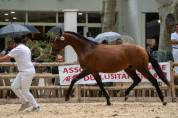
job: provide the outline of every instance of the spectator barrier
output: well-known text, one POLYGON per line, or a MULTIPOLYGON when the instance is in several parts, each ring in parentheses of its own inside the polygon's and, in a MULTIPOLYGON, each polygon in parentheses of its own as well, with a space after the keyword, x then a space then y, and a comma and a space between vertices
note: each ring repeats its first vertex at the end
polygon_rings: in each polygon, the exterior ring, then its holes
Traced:
MULTIPOLYGON (((35 67, 36 67, 37 73, 35 77, 34 81, 38 80, 36 84, 32 83, 31 91, 38 100, 42 102, 56 102, 60 101, 64 102, 64 97, 68 86, 63 86, 58 84, 59 82, 59 74, 53 74, 49 71, 44 70, 44 68, 50 68, 49 70, 53 67, 56 66, 72 65, 75 63, 62 63, 55 62, 51 63, 34 63, 35 67), (56 81, 52 82, 51 82, 54 77, 56 81), (43 70, 40 72, 37 70, 43 70), (52 98, 50 99, 45 99, 47 98, 52 98), (44 80, 42 81, 39 80, 44 80)), ((104 101, 105 99, 102 94, 98 86, 94 85, 82 85, 76 84, 74 88, 74 91, 71 97, 72 97, 72 101, 76 102, 80 102, 85 101, 85 102, 94 101, 104 101)), ((6 84, 5 80, 11 80, 9 79, 15 78, 17 71, 13 71, 16 67, 16 63, 7 62, 9 63, 0 63, 0 67, 8 67, 13 68, 11 72, 7 73, 7 72, 0 73, 0 95, 1 101, 4 101, 8 103, 11 102, 16 98, 13 94, 13 93, 10 89, 10 84, 6 84)), ((154 87, 149 83, 143 83, 143 82, 136 87, 135 88, 130 94, 130 98, 127 100, 134 101, 159 101, 159 99, 156 92, 154 87)), ((176 89, 178 89, 178 88, 177 84, 176 86, 173 78, 178 77, 178 75, 174 75, 173 68, 174 66, 178 66, 178 62, 177 64, 172 62, 170 62, 171 78, 171 86, 169 89, 166 85, 162 84, 161 83, 160 87, 164 94, 166 100, 169 101, 175 101, 176 99, 176 89)), ((124 101, 124 91, 132 84, 130 83, 114 83, 114 85, 112 86, 105 86, 105 88, 111 96, 111 100, 124 101)))

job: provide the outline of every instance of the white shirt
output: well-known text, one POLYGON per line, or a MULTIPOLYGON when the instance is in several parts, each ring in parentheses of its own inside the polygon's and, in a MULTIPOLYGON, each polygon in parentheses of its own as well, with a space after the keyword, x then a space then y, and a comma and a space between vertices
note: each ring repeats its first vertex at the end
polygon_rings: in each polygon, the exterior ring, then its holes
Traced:
MULTIPOLYGON (((178 41, 178 33, 176 32, 175 32, 171 34, 171 40, 175 40, 178 41)), ((178 49, 178 45, 176 44, 177 45, 172 45, 172 48, 174 48, 178 49)))
POLYGON ((23 44, 19 44, 16 48, 12 49, 8 54, 10 56, 14 58, 17 64, 18 70, 21 72, 35 72, 35 69, 33 64, 31 60, 31 52, 29 48, 23 44))

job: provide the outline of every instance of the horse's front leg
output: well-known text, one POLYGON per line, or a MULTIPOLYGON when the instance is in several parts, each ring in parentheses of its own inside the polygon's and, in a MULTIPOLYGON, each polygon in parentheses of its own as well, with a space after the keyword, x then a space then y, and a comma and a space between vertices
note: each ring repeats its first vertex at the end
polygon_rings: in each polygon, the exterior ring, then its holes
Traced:
POLYGON ((138 85, 141 81, 141 80, 137 74, 136 75, 136 70, 130 67, 126 69, 125 68, 125 72, 130 76, 133 81, 133 83, 125 92, 125 102, 128 98, 128 95, 133 88, 138 85))
POLYGON ((106 98, 107 101, 107 105, 111 105, 110 100, 110 98, 104 87, 103 82, 102 84, 101 78, 99 74, 100 73, 94 73, 91 75, 93 75, 98 85, 106 98))
POLYGON ((91 74, 89 70, 83 70, 81 73, 72 80, 70 85, 68 89, 65 97, 65 101, 68 101, 69 99, 69 97, 71 93, 73 87, 76 82, 86 76, 90 74, 91 74))

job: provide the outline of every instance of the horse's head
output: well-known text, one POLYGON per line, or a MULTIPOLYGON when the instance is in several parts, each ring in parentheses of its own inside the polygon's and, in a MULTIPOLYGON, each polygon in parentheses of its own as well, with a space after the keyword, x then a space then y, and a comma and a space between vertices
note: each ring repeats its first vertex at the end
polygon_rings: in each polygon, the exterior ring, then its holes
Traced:
POLYGON ((62 35, 57 35, 53 42, 52 49, 52 50, 51 54, 54 55, 55 55, 67 45, 67 43, 64 36, 62 35))
POLYGON ((53 55, 57 54, 60 50, 64 48, 65 46, 70 45, 74 48, 75 51, 79 51, 83 50, 83 47, 94 47, 92 46, 99 44, 97 43, 92 41, 74 32, 68 31, 67 31, 63 32, 64 33, 58 35, 55 39, 53 43, 52 49, 52 53, 53 55))

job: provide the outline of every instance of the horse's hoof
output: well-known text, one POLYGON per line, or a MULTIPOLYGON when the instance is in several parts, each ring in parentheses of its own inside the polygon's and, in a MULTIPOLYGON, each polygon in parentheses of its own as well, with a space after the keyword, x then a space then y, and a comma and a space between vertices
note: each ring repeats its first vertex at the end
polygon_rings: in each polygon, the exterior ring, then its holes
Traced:
POLYGON ((107 106, 111 106, 111 105, 110 101, 108 104, 107 102, 107 106))
POLYGON ((125 101, 129 100, 128 99, 128 97, 125 97, 125 101))
POLYGON ((110 106, 111 104, 111 102, 109 101, 107 101, 107 105, 110 106))
POLYGON ((166 106, 167 104, 167 102, 163 102, 163 105, 166 106))
POLYGON ((65 101, 69 101, 69 97, 65 97, 65 101))

